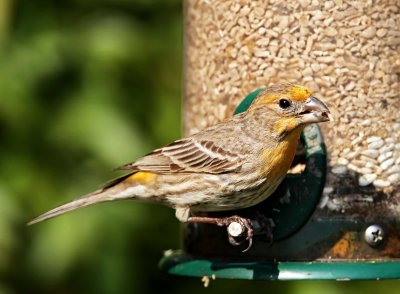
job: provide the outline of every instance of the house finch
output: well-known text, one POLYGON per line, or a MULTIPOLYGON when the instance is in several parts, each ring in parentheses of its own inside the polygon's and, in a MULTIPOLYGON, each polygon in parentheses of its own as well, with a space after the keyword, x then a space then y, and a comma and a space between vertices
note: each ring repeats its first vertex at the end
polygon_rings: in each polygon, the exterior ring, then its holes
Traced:
POLYGON ((233 219, 241 221, 252 231, 248 221, 236 216, 229 218, 215 218, 192 216, 190 212, 199 212, 233 210, 250 207, 259 203, 271 195, 284 178, 293 160, 301 131, 307 124, 328 121, 329 110, 325 104, 313 96, 311 90, 305 87, 291 84, 281 84, 267 88, 259 93, 246 112, 234 116, 189 137, 174 142, 162 148, 157 149, 134 162, 117 168, 131 172, 113 180, 99 190, 51 210, 32 220, 29 224, 33 224, 79 208, 101 202, 123 199, 137 199, 155 202, 175 208, 177 218, 183 222, 197 222, 227 225, 233 219))

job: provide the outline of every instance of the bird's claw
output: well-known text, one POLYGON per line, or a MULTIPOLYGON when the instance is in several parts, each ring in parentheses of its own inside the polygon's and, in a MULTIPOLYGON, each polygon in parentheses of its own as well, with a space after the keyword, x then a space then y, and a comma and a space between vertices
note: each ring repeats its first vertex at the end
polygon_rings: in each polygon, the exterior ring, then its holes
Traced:
POLYGON ((272 244, 273 240, 273 236, 272 232, 275 226, 274 221, 270 218, 268 218, 261 213, 257 212, 255 216, 255 220, 238 216, 234 216, 223 219, 224 224, 227 228, 228 236, 228 240, 231 245, 236 246, 243 244, 244 241, 248 241, 248 247, 242 252, 246 252, 252 247, 254 234, 265 235, 269 243, 272 244), (236 227, 231 230, 230 229, 235 226, 236 227), (230 225, 234 224, 234 226, 230 225))
POLYGON ((217 218, 215 217, 199 217, 195 216, 191 217, 187 220, 188 222, 205 223, 212 224, 223 227, 226 227, 228 235, 228 240, 230 244, 234 246, 238 246, 242 244, 246 241, 248 241, 248 247, 242 252, 246 252, 252 247, 254 234, 266 234, 269 241, 272 245, 272 231, 275 225, 272 219, 268 218, 258 212, 254 220, 236 215, 228 217, 217 218))
POLYGON ((246 240, 248 241, 248 245, 246 249, 241 252, 245 252, 247 251, 251 248, 253 241, 254 232, 252 220, 247 218, 245 218, 238 216, 233 216, 224 219, 224 224, 227 228, 228 236, 228 240, 230 244, 234 246, 238 246, 242 244, 246 240), (239 230, 234 233, 230 230, 231 226, 232 223, 238 224, 240 225, 239 230), (243 240, 238 241, 238 238, 242 237, 245 236, 245 239, 243 240))

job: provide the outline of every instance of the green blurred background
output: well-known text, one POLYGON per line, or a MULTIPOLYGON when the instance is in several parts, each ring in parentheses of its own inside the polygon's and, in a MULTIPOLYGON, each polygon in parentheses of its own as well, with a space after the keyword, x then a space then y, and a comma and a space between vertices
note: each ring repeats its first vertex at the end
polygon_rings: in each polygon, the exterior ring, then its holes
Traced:
POLYGON ((380 291, 400 291, 399 282, 259 282, 216 280, 205 290, 199 279, 172 277, 159 272, 157 265, 165 250, 179 248, 179 225, 172 210, 164 207, 128 201, 95 206, 31 227, 25 225, 29 219, 53 207, 97 188, 99 184, 115 176, 111 168, 129 162, 154 148, 179 138, 182 84, 182 3, 178 0, 60 0, 22 1, 0 0, 0 251, 0 293, 203 293, 261 292, 304 293, 376 293, 380 291))

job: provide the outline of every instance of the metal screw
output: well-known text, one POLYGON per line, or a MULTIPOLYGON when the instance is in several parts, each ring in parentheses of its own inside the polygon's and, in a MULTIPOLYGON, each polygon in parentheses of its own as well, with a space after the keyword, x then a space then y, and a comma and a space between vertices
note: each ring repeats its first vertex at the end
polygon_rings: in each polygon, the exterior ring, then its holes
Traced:
POLYGON ((365 240, 370 246, 375 247, 376 247, 382 244, 384 240, 385 236, 385 232, 381 226, 376 224, 372 224, 374 225, 370 225, 365 231, 365 236, 364 234, 365 240))

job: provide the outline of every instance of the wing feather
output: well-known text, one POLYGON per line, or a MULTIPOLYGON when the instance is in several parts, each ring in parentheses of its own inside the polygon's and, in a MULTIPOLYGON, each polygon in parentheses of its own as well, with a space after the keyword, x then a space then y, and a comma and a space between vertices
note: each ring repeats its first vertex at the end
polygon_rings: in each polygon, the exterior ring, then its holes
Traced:
POLYGON ((133 163, 122 166, 116 169, 122 169, 148 171, 163 173, 189 172, 218 173, 222 173, 231 172, 237 170, 241 167, 243 158, 236 154, 216 145, 214 142, 206 140, 197 140, 192 138, 175 141, 171 144, 156 150, 133 163))

